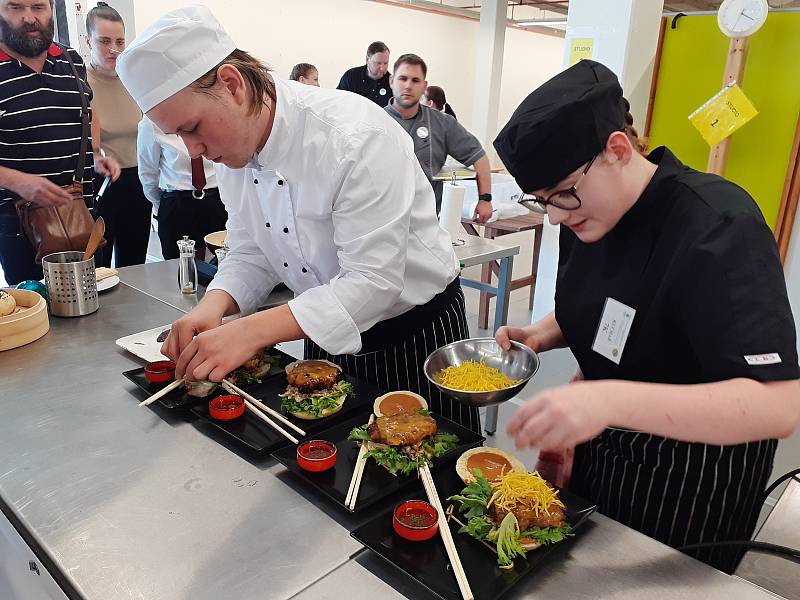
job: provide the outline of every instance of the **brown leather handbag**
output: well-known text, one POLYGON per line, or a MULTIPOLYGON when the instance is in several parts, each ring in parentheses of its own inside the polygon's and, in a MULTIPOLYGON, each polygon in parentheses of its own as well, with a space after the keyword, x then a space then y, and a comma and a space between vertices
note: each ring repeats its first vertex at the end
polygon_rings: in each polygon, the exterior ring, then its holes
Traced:
POLYGON ((15 201, 15 207, 20 220, 22 230, 36 251, 36 262, 40 263, 43 257, 51 253, 75 250, 84 250, 88 242, 94 222, 83 196, 83 178, 90 127, 88 101, 73 61, 68 50, 64 48, 64 54, 68 60, 79 91, 81 106, 82 135, 77 167, 71 184, 63 187, 71 194, 72 200, 64 206, 40 206, 25 200, 15 201))

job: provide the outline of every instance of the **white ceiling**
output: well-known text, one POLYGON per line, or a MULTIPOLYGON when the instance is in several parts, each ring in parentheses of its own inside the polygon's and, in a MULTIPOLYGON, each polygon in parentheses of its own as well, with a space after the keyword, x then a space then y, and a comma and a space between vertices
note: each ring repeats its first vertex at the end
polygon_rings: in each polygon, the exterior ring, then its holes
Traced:
MULTIPOLYGON (((569 0, 508 0, 508 18, 512 23, 519 24, 532 21, 541 22, 550 30, 565 30, 567 26, 557 23, 566 19, 568 10, 569 0), (554 21, 549 25, 547 21, 554 21)), ((401 5, 411 5, 423 9, 432 10, 474 18, 479 15, 482 0, 380 0, 401 5)), ((664 12, 668 14, 680 12, 686 13, 716 11, 722 0, 664 0, 664 12)), ((767 0, 772 8, 800 8, 800 0, 767 0)))

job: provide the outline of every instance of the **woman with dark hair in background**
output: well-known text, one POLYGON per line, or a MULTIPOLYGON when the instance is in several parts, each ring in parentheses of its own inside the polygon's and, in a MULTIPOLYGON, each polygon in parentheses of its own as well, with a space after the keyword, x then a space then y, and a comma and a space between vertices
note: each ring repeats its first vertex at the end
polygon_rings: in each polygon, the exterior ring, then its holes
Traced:
MULTIPOLYGON (((91 55, 87 71, 88 81, 93 93, 92 139, 95 156, 101 156, 104 151, 117 160, 122 170, 119 179, 105 191, 98 208, 98 214, 104 218, 106 226, 105 235, 108 245, 94 258, 99 266, 110 266, 113 252, 115 257, 115 265, 119 267, 144 263, 149 239, 151 206, 144 194, 138 175, 137 150, 137 126, 143 115, 121 83, 116 72, 116 58, 125 48, 125 30, 122 18, 115 9, 102 1, 86 15, 86 27, 91 55)), ((98 176, 95 182, 95 190, 99 190, 103 178, 98 176)))
POLYGON ((309 63, 298 63, 293 68, 290 75, 290 79, 305 84, 319 87, 319 79, 317 67, 309 63))
POLYGON ((457 119, 455 112, 447 102, 444 90, 438 86, 433 86, 429 85, 421 99, 421 103, 426 106, 439 110, 457 119))

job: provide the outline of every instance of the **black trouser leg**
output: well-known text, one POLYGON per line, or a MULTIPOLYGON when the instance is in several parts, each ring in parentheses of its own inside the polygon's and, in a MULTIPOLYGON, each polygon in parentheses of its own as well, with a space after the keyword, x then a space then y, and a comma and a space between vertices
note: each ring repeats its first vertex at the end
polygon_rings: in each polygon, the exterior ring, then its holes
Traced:
MULTIPOLYGON (((108 242, 103 257, 103 266, 110 266, 112 248, 115 255, 115 266, 121 267, 145 263, 150 230, 150 216, 153 208, 143 192, 136 167, 123 169, 119 179, 107 189, 100 203, 99 212, 106 222, 106 238, 108 242)), ((98 190, 99 183, 95 182, 98 190)))
POLYGON ((194 198, 190 192, 163 192, 158 214, 159 234, 163 254, 165 259, 178 258, 179 254, 176 242, 185 235, 196 242, 196 248, 203 248, 204 243, 203 238, 209 233, 225 229, 227 214, 216 189, 208 190, 203 198, 194 198))
POLYGON ((43 276, 41 265, 35 263, 35 250, 21 231, 19 219, 13 206, 11 203, 0 206, 0 261, 6 281, 12 286, 22 281, 30 279, 41 280, 43 276))

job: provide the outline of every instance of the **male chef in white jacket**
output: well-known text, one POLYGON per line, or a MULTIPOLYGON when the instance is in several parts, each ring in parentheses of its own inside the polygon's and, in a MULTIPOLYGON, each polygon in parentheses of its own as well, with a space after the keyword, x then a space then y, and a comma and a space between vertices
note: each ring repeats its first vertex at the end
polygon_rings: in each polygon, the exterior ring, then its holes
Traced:
POLYGON ((425 358, 438 347, 468 336, 463 294, 458 281, 459 269, 448 234, 439 227, 434 210, 433 192, 414 154, 411 138, 377 104, 355 94, 307 86, 273 77, 260 61, 239 49, 206 7, 190 6, 165 14, 135 39, 117 60, 117 73, 144 113, 166 133, 177 133, 193 157, 202 156, 217 163, 218 185, 229 216, 227 226, 230 251, 200 304, 174 324, 162 351, 177 362, 176 376, 219 381, 260 349, 282 341, 305 339, 305 358, 323 358, 336 363, 346 373, 388 390, 408 389, 427 397, 431 410, 479 432, 478 410, 452 402, 427 381, 422 369, 425 358), (283 281, 297 296, 287 305, 255 313, 277 283, 283 281), (243 317, 223 324, 222 317, 238 313, 243 317))

